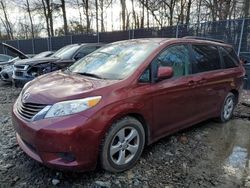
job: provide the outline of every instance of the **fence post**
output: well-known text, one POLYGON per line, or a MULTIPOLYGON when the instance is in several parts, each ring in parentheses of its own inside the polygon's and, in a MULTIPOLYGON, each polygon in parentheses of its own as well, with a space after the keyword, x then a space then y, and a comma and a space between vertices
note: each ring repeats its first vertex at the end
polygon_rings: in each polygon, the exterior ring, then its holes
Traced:
POLYGON ((49 40, 49 36, 47 39, 47 50, 50 51, 49 40))
POLYGON ((53 50, 52 41, 52 37, 50 37, 50 50, 52 51, 53 50))
POLYGON ((73 44, 73 35, 70 35, 71 44, 73 44))
POLYGON ((101 42, 100 41, 99 31, 97 31, 95 36, 95 32, 93 35, 94 36, 98 37, 97 38, 97 43, 101 42))
POLYGON ((17 46, 19 50, 20 48, 20 44, 18 39, 17 41, 17 46))
POLYGON ((179 24, 177 22, 176 31, 176 38, 178 38, 179 30, 179 24))
POLYGON ((35 54, 35 50, 34 39, 32 37, 32 50, 33 54, 35 54))
POLYGON ((241 32, 240 35, 240 39, 238 49, 237 55, 239 56, 241 49, 242 40, 244 28, 245 22, 245 17, 242 22, 241 32))

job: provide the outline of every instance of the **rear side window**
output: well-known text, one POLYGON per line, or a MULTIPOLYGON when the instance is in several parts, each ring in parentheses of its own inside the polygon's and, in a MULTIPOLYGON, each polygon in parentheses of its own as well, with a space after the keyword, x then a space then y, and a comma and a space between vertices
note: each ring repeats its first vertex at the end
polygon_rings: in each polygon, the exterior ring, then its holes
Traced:
POLYGON ((195 61, 192 62, 192 73, 196 73, 208 71, 216 70, 221 68, 219 52, 216 46, 208 45, 192 45, 193 52, 195 61))
POLYGON ((232 48, 224 47, 220 47, 221 53, 222 58, 225 66, 225 68, 230 68, 237 67, 239 63, 238 57, 237 56, 235 52, 232 48))

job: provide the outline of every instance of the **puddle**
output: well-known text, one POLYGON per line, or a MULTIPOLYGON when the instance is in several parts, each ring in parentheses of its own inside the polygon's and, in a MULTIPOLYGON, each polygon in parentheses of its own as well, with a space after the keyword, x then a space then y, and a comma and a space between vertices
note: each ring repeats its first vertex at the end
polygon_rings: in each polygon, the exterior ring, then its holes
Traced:
POLYGON ((248 168, 249 164, 248 154, 248 150, 246 148, 242 148, 238 146, 236 146, 233 150, 232 154, 229 156, 225 163, 224 167, 223 167, 227 175, 234 176, 239 179, 244 176, 244 169, 247 168, 248 168))
POLYGON ((239 185, 239 184, 246 187, 250 186, 250 121, 240 119, 236 119, 224 124, 217 124, 212 130, 209 135, 209 143, 210 141, 214 151, 211 155, 211 158, 214 159, 214 166, 221 169, 223 173, 221 175, 231 182, 235 183, 235 184, 239 185))

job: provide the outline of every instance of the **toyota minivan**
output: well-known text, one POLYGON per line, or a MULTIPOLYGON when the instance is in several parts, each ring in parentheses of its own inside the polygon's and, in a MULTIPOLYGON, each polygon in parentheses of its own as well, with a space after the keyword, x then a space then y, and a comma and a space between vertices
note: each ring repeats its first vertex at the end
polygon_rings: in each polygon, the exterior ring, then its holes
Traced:
POLYGON ((48 166, 65 169, 85 171, 95 169, 97 162, 105 170, 113 172, 120 172, 131 168, 138 160, 145 146, 150 144, 163 137, 208 119, 216 118, 222 122, 226 122, 232 117, 234 109, 239 99, 243 84, 244 70, 232 46, 219 41, 204 39, 183 38, 177 39, 155 38, 139 39, 116 42, 101 48, 75 63, 66 70, 62 70, 41 76, 25 85, 13 107, 13 122, 16 133, 17 140, 21 148, 32 158, 48 166))

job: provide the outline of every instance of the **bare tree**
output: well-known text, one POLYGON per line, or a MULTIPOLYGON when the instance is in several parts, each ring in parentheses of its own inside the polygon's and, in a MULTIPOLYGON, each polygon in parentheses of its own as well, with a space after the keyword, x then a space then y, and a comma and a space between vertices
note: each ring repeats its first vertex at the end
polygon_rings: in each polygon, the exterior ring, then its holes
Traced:
POLYGON ((249 17, 250 13, 250 1, 248 0, 244 0, 244 16, 245 18, 249 17))
POLYGON ((67 18, 66 11, 65 0, 61 0, 61 6, 63 15, 64 29, 64 34, 67 35, 68 35, 68 29, 67 18))
POLYGON ((6 2, 3 0, 1 0, 0 3, 0 10, 2 10, 4 15, 4 19, 0 17, 1 20, 4 26, 9 39, 14 39, 14 37, 12 25, 9 19, 7 12, 6 2))
POLYGON ((122 30, 125 30, 126 28, 126 0, 120 0, 122 11, 121 11, 122 25, 122 30))
POLYGON ((89 7, 89 0, 81 0, 83 1, 83 5, 85 9, 86 20, 87 34, 90 30, 90 22, 89 7))

